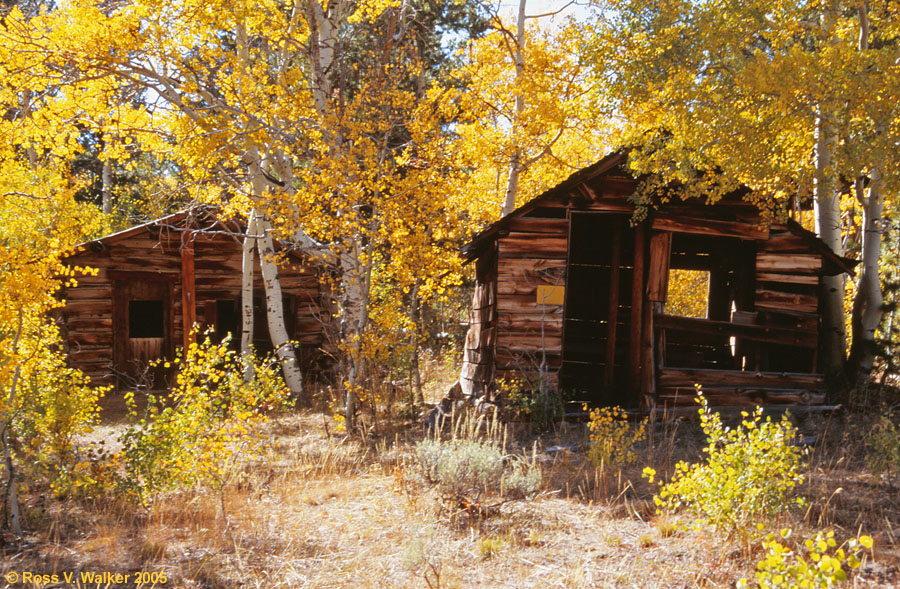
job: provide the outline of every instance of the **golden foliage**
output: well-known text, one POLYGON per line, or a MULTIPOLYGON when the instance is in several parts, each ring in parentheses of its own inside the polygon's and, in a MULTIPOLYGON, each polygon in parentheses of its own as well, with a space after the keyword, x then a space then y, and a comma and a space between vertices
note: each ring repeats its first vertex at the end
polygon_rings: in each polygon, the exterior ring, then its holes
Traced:
POLYGON ((677 269, 670 269, 668 277, 668 291, 664 312, 669 315, 698 318, 707 318, 708 310, 709 272, 677 269))
POLYGON ((288 391, 271 362, 256 363, 252 380, 244 380, 242 359, 228 347, 228 340, 218 344, 211 343, 208 335, 180 352, 174 362, 178 370, 176 383, 167 399, 150 395, 145 411, 140 414, 132 392, 126 393, 131 421, 120 439, 123 449, 112 458, 113 469, 121 467, 122 472, 114 475, 118 490, 144 504, 161 493, 172 489, 204 486, 220 489, 229 482, 237 467, 257 457, 267 442, 259 433, 258 427, 267 421, 269 413, 287 406, 288 391))
POLYGON ((521 205, 561 181, 580 168, 591 163, 612 147, 602 126, 610 122, 597 106, 601 103, 589 92, 599 90, 598 81, 577 54, 590 36, 590 29, 571 20, 559 28, 532 23, 527 28, 523 57, 525 64, 524 74, 516 77, 514 26, 500 21, 488 35, 471 42, 465 50, 465 63, 453 73, 465 88, 448 96, 448 106, 454 108, 459 119, 456 129, 461 142, 460 155, 472 170, 464 189, 472 200, 471 206, 482 216, 496 218, 502 205, 512 154, 518 151, 521 169, 517 205, 521 205), (516 112, 516 94, 524 97, 524 110, 516 112))
POLYGON ((603 470, 607 468, 619 469, 623 466, 635 462, 637 455, 634 446, 645 439, 646 418, 633 427, 628 420, 627 414, 620 406, 591 409, 588 424, 590 443, 588 458, 593 465, 599 469, 603 470))

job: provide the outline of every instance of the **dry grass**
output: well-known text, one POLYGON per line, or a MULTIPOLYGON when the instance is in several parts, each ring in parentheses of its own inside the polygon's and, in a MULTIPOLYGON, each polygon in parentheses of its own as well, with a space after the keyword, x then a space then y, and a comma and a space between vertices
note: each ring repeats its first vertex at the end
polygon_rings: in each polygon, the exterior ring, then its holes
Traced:
MULTIPOLYGON (((651 486, 640 479, 640 470, 649 462, 661 473, 671 470, 678 458, 695 457, 702 441, 695 424, 657 426, 652 443, 641 449, 645 462, 619 473, 598 474, 583 458, 584 425, 568 423, 537 439, 540 448, 555 446, 571 448, 541 455, 546 491, 534 501, 505 504, 498 516, 483 520, 471 519, 441 504, 433 492, 416 487, 402 474, 413 445, 423 435, 417 427, 393 424, 361 441, 327 434, 322 414, 284 416, 270 425, 275 443, 266 459, 248 465, 225 494, 226 517, 220 513, 218 495, 199 492, 169 494, 144 511, 116 501, 55 500, 29 497, 26 508, 27 544, 7 547, 0 571, 32 571, 50 574, 71 571, 165 571, 170 587, 731 587, 737 579, 753 576, 758 549, 704 530, 683 530, 672 519, 655 515, 651 486)), ((900 529, 900 517, 894 495, 864 470, 863 429, 854 430, 838 416, 830 421, 816 420, 801 424, 805 434, 818 436, 810 455, 810 477, 804 488, 811 508, 773 523, 801 530, 829 527, 845 538, 861 530, 876 537, 876 559, 853 582, 858 586, 887 586, 900 583, 896 531, 900 529)), ((530 448, 536 438, 520 439, 519 448, 530 448)))

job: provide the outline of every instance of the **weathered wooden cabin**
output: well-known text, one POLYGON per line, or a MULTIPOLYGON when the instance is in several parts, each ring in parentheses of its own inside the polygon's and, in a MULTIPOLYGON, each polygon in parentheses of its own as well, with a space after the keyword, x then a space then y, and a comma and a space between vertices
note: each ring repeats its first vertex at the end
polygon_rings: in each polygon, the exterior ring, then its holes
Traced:
POLYGON ((694 406, 695 384, 700 384, 711 404, 720 406, 763 405, 817 405, 824 402, 824 383, 819 356, 821 276, 853 272, 854 261, 835 255, 821 240, 795 222, 761 226, 758 210, 742 198, 746 189, 727 196, 716 204, 678 200, 655 206, 641 223, 632 225, 634 206, 629 199, 639 185, 625 167, 627 156, 618 152, 579 172, 482 231, 463 249, 464 258, 475 262, 476 283, 460 381, 464 395, 493 398, 499 378, 524 380, 534 386, 540 378, 593 404, 637 408, 694 406), (699 296, 707 298, 704 316, 682 317, 666 307, 670 280, 680 271, 700 272, 699 296))
MULTIPOLYGON (((211 329, 218 340, 232 333, 231 346, 239 348, 241 333, 241 278, 243 225, 236 221, 220 221, 212 208, 193 208, 85 243, 65 261, 69 266, 95 268, 97 275, 77 275, 77 285, 63 289, 65 303, 59 318, 71 366, 81 369, 96 384, 112 384, 126 388, 140 384, 164 389, 168 375, 163 369, 148 370, 151 360, 173 358, 176 346, 188 345, 192 327, 196 322, 203 329, 211 329)), ((331 314, 328 294, 322 290, 319 273, 323 270, 298 253, 282 248, 279 267, 288 332, 299 345, 297 349, 301 366, 315 370, 323 364, 322 344, 331 314)), ((255 304, 254 343, 258 351, 271 351, 264 304, 264 292, 257 259, 255 272, 254 297, 255 304)))

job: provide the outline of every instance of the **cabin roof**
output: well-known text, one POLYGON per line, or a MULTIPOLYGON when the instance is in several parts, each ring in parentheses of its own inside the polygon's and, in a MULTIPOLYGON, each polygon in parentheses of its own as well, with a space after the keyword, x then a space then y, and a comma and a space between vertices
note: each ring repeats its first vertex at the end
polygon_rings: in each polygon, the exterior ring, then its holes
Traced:
POLYGON ((579 184, 603 174, 625 162, 627 158, 624 152, 615 152, 606 156, 597 162, 572 174, 565 180, 524 204, 490 225, 475 235, 471 241, 462 248, 462 254, 466 261, 470 262, 479 256, 483 246, 494 238, 509 225, 509 219, 520 217, 537 208, 540 204, 565 193, 579 184))
MULTIPOLYGON (((144 233, 153 232, 163 228, 173 231, 184 232, 190 230, 225 234, 236 238, 244 233, 246 225, 243 221, 236 219, 222 220, 218 214, 218 208, 210 205, 196 205, 168 215, 142 223, 114 233, 78 244, 75 248, 74 256, 99 252, 105 247, 144 233)), ((312 261, 311 257, 304 254, 283 240, 276 240, 277 247, 284 250, 288 255, 304 262, 312 261)))
MULTIPOLYGON (((621 167, 627 160, 627 153, 624 149, 609 154, 593 164, 574 173, 560 183, 534 198, 488 226, 473 237, 471 241, 462 248, 461 254, 467 263, 479 257, 487 245, 507 230, 511 220, 526 215, 543 204, 568 195, 578 186, 588 181, 610 173, 614 170, 619 169, 626 174, 631 175, 621 167)), ((826 261, 825 274, 834 275, 842 273, 855 274, 854 268, 859 262, 851 258, 839 256, 812 232, 804 228, 791 218, 783 225, 787 230, 802 239, 811 250, 822 255, 826 261)), ((743 187, 723 197, 731 204, 744 204, 755 209, 750 203, 745 203, 743 196, 751 191, 748 187, 743 187)))

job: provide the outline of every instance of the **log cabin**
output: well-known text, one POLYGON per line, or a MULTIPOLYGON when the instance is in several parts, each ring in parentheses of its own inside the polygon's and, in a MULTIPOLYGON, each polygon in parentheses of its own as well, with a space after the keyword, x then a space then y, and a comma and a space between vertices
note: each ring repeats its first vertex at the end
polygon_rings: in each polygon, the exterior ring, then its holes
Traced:
POLYGON ((616 405, 636 409, 695 407, 696 385, 700 385, 711 405, 722 407, 747 405, 821 407, 825 400, 825 385, 819 351, 822 320, 820 306, 821 276, 854 272, 855 261, 836 255, 821 240, 793 220, 764 226, 756 207, 745 199, 746 188, 726 196, 713 205, 697 200, 675 200, 652 207, 643 220, 635 224, 633 197, 639 184, 626 167, 627 155, 620 151, 581 171, 484 229, 463 249, 463 257, 475 265, 476 282, 458 390, 471 399, 499 400, 498 379, 518 380, 534 391, 540 385, 561 390, 595 406, 616 405), (699 287, 695 289, 705 308, 691 317, 671 303, 669 286, 686 272, 699 287))
MULTIPOLYGON (((67 266, 96 269, 96 274, 77 272, 76 284, 65 287, 60 294, 65 301, 58 318, 70 365, 83 371, 94 384, 113 384, 120 390, 137 386, 165 389, 172 374, 161 367, 150 368, 151 361, 172 359, 177 346, 188 346, 195 323, 218 341, 232 333, 230 344, 235 350, 240 347, 241 313, 242 222, 220 220, 213 208, 199 207, 169 215, 80 245, 66 260, 67 266)), ((326 369, 328 355, 322 352, 331 318, 330 296, 321 285, 322 268, 300 254, 279 244, 279 276, 283 293, 286 325, 305 373, 320 374, 326 369)), ((254 283, 254 346, 261 354, 272 350, 266 319, 263 286, 257 256, 254 283)))

